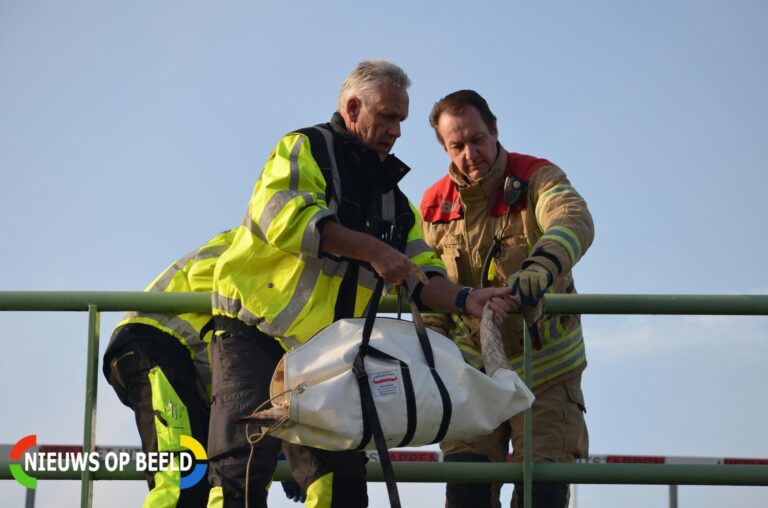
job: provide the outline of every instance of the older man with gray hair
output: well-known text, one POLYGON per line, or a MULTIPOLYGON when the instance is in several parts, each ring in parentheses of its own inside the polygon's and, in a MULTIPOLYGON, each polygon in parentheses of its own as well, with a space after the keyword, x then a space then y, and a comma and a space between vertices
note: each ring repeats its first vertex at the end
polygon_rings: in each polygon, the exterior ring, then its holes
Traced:
MULTIPOLYGON (((401 133, 400 124, 408 117, 408 76, 396 65, 382 61, 367 61, 359 64, 342 85, 336 114, 328 123, 291 132, 279 140, 255 186, 244 222, 238 229, 231 247, 221 256, 214 274, 213 306, 216 334, 212 342, 213 396, 208 455, 212 488, 209 506, 233 506, 266 507, 266 493, 282 442, 270 436, 251 447, 237 421, 268 399, 271 373, 286 350, 300 345, 337 319, 364 316, 378 276, 387 284, 403 284, 420 307, 480 315, 485 302, 511 293, 506 287, 471 291, 447 281, 442 262, 424 242, 417 211, 397 186, 409 168, 389 152, 401 133)), ((365 455, 358 451, 332 452, 284 443, 283 447, 293 475, 307 497, 307 506, 367 507, 365 455)), ((500 297, 490 302, 500 317, 512 307, 500 297)))

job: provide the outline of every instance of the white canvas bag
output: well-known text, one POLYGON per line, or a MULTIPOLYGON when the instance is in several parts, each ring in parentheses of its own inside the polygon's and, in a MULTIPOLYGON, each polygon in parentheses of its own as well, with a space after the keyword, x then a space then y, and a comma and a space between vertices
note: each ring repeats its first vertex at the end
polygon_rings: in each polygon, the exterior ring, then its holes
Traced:
MULTIPOLYGON (((500 424, 531 406, 534 397, 516 373, 507 369, 500 369, 491 377, 464 362, 458 346, 448 338, 423 326, 416 307, 412 305, 414 322, 390 318, 371 318, 369 346, 361 357, 364 366, 363 381, 370 389, 387 448, 424 445, 441 441, 468 438, 490 433, 500 424), (424 340, 417 335, 420 327, 424 340)), ((339 320, 320 332, 303 345, 285 354, 274 374, 271 384, 271 395, 275 404, 289 404, 289 419, 269 431, 271 435, 293 443, 329 450, 377 449, 371 434, 371 418, 365 417, 361 399, 361 389, 353 366, 364 341, 366 318, 339 320)))

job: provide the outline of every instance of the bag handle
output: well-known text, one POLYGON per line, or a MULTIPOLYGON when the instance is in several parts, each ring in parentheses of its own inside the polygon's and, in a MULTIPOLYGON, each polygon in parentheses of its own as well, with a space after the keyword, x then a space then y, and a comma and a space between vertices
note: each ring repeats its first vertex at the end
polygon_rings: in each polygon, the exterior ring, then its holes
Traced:
MULTIPOLYGON (((413 299, 408 296, 413 322, 420 345, 431 374, 440 395, 443 409, 443 413, 437 433, 431 443, 437 443, 443 440, 449 429, 452 416, 452 405, 450 394, 447 389, 435 366, 434 355, 429 339, 428 334, 417 305, 413 299)), ((370 352, 370 337, 377 312, 383 289, 383 280, 377 276, 377 282, 368 309, 364 326, 362 342, 360 351, 364 352, 363 357, 370 352)), ((369 429, 364 429, 363 438, 361 446, 365 445, 370 439, 369 429)), ((361 366, 364 370, 361 358, 361 366)))

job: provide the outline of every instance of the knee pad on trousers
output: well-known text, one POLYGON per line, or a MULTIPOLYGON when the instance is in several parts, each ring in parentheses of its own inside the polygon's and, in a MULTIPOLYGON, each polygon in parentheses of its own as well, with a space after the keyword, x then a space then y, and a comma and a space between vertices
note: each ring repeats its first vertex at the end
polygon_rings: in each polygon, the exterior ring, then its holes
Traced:
MULTIPOLYGON (((492 501, 492 484, 472 483, 446 483, 446 508, 490 508, 493 506, 492 501)), ((444 456, 444 462, 480 462, 487 463, 491 460, 485 455, 472 453, 457 453, 444 456)))
MULTIPOLYGON (((533 508, 567 508, 569 497, 569 484, 561 483, 555 483, 533 482, 532 487, 533 495, 531 504, 533 508)), ((524 504, 523 483, 515 483, 514 491, 511 508, 522 508, 524 504)))

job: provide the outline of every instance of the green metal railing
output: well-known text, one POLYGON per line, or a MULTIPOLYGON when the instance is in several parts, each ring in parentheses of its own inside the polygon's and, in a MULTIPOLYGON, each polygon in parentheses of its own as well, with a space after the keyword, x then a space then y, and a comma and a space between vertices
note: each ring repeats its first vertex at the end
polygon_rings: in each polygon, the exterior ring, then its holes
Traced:
MULTIPOLYGON (((768 465, 731 465, 727 466, 695 465, 611 464, 556 464, 532 463, 532 454, 526 453, 526 460, 521 464, 394 463, 394 468, 399 482, 436 482, 459 481, 463 483, 522 482, 529 493, 533 481, 592 484, 717 485, 768 486, 768 465)), ((88 311, 88 337, 83 452, 94 451, 96 417, 100 313, 126 310, 179 313, 185 311, 210 312, 210 295, 185 293, 102 292, 0 292, 0 311, 88 311)), ((768 316, 768 295, 546 295, 545 304, 547 314, 604 314, 725 315, 755 315, 768 316)), ((108 472, 103 467, 97 471, 37 472, 37 479, 81 479, 81 507, 90 507, 92 503, 92 481, 97 480, 137 480, 143 478, 143 474, 134 470, 108 472)), ((524 344, 525 382, 530 385, 531 344, 526 332, 524 344)), ((524 415, 524 450, 531 449, 531 413, 529 409, 524 415)), ((0 479, 12 479, 9 460, 0 457, 0 479)), ((368 470, 370 481, 383 481, 378 463, 369 463, 368 470)), ((277 480, 289 480, 290 474, 285 464, 279 464, 275 474, 277 480)), ((389 297, 380 307, 381 312, 396 312, 396 301, 389 297)), ((525 508, 530 508, 531 496, 525 496, 525 508)))

